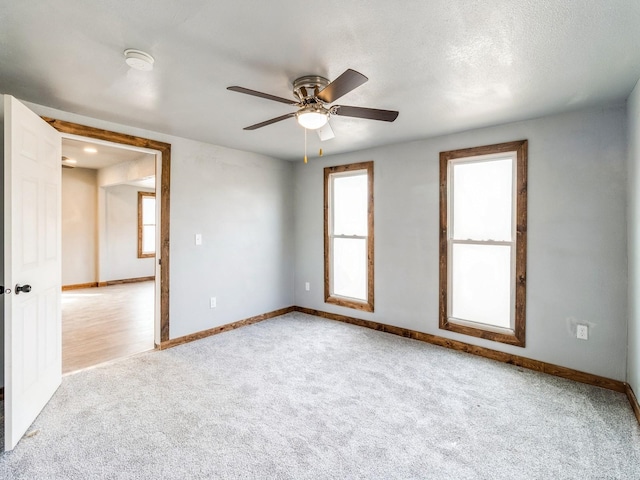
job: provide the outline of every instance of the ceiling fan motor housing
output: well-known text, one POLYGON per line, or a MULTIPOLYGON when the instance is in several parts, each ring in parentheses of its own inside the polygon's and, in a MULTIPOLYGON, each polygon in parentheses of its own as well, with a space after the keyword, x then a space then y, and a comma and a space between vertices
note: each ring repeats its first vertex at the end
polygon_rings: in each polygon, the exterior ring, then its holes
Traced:
POLYGON ((320 101, 314 97, 329 84, 329 80, 323 77, 315 75, 307 75, 294 80, 293 85, 294 94, 299 98, 302 103, 320 103, 320 101))
POLYGON ((314 130, 322 127, 327 123, 330 113, 321 100, 317 98, 318 93, 330 83, 329 80, 323 77, 314 75, 308 75, 296 79, 293 83, 294 93, 300 101, 300 109, 296 114, 299 124, 305 128, 314 130))

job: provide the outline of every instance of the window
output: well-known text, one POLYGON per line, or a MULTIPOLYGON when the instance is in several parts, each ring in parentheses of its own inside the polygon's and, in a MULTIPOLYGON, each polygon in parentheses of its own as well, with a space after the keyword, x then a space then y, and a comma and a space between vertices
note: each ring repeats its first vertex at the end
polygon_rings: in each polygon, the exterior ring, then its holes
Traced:
POLYGON ((373 162, 361 163, 325 168, 324 173, 325 287, 325 302, 370 312, 374 311, 374 249, 373 226, 373 162))
POLYGON ((145 192, 138 192, 138 258, 155 257, 156 228, 156 208, 155 193, 145 192))
POLYGON ((524 347, 525 343, 527 197, 527 140, 440 153, 440 328, 477 337, 524 347))

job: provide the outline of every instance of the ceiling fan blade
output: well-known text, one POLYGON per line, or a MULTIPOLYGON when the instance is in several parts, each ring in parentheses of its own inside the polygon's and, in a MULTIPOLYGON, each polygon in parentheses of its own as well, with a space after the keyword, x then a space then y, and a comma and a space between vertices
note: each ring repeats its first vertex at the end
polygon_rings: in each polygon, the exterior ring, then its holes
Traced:
POLYGON ((354 70, 348 69, 332 82, 327 85, 317 96, 321 100, 326 103, 331 103, 366 82, 369 78, 354 70))
POLYGON ((335 106, 330 110, 333 115, 354 117, 391 122, 392 122, 398 117, 399 113, 398 111, 385 110, 368 108, 349 106, 335 106))
POLYGON ((317 133, 320 140, 323 141, 329 140, 334 138, 336 136, 335 135, 333 131, 329 122, 327 122, 324 126, 316 130, 317 133))
POLYGON ((294 112, 279 117, 273 118, 269 120, 256 124, 244 128, 243 130, 253 130, 284 120, 291 117, 293 117, 297 114, 294 112))
POLYGON ((297 105, 298 102, 280 97, 257 91, 237 86, 226 87, 228 90, 240 93, 242 93, 283 103, 291 105, 297 105))

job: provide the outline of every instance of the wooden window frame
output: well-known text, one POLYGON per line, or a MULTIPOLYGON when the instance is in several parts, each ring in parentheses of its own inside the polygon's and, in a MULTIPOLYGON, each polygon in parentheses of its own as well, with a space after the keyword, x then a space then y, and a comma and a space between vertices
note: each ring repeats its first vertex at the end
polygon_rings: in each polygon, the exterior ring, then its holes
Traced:
POLYGON ((454 332, 521 347, 525 347, 526 327, 526 263, 527 241, 527 170, 528 144, 527 140, 510 142, 451 151, 440 152, 440 277, 439 324, 440 328, 454 332), (448 207, 450 187, 448 178, 450 161, 463 158, 495 155, 515 151, 516 166, 515 193, 515 264, 513 282, 514 305, 515 307, 513 329, 496 328, 470 322, 456 322, 449 317, 449 278, 448 274, 449 262, 449 214, 448 207))
MULTIPOLYGON (((144 197, 152 197, 155 199, 156 195, 155 192, 150 192, 138 191, 138 258, 151 258, 156 256, 155 248, 153 253, 147 253, 143 252, 143 227, 145 226, 143 223, 143 201, 144 197)), ((154 222, 153 226, 157 228, 157 224, 154 222)), ((154 238, 154 244, 156 243, 154 238)))
POLYGON ((324 168, 324 288, 325 302, 327 303, 368 312, 374 312, 374 182, 373 161, 357 163, 324 168), (330 184, 332 175, 348 172, 353 172, 365 169, 367 176, 368 199, 367 228, 367 297, 365 301, 334 295, 331 292, 331 225, 330 184))

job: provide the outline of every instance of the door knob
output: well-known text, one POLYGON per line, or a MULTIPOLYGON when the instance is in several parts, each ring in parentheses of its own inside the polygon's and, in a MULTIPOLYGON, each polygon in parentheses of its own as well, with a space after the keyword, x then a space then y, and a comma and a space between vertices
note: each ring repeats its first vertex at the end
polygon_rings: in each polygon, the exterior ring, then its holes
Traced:
POLYGON ((15 288, 15 292, 17 296, 20 292, 27 293, 29 293, 30 292, 32 288, 31 286, 27 284, 22 286, 18 284, 17 284, 15 288))

